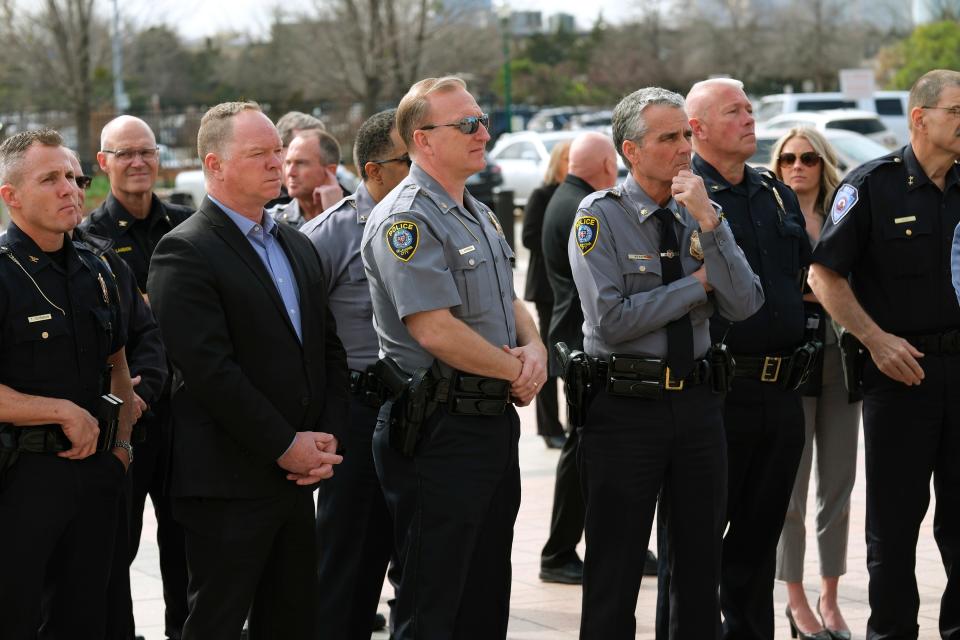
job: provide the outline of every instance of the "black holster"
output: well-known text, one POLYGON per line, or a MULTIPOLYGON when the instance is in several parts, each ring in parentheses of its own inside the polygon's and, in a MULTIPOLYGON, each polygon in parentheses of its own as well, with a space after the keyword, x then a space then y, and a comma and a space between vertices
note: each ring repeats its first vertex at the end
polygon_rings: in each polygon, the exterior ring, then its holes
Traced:
POLYGON ((735 371, 735 361, 726 344, 721 342, 713 344, 708 350, 706 358, 710 364, 711 372, 711 387, 713 392, 717 394, 725 394, 732 390, 735 371))
POLYGON ((15 429, 12 425, 6 424, 0 424, 0 489, 2 489, 3 481, 7 472, 16 463, 19 453, 17 447, 17 439, 15 429))
POLYGON ((787 369, 781 373, 779 381, 782 389, 789 391, 797 390, 806 382, 818 361, 818 357, 823 346, 821 341, 811 340, 798 347, 786 362, 787 369))
POLYGON ((387 389, 393 402, 390 409, 389 424, 389 442, 392 447, 406 457, 412 457, 422 436, 421 430, 424 423, 437 407, 433 399, 435 392, 435 377, 432 368, 419 368, 411 375, 406 374, 395 362, 388 358, 383 358, 375 366, 378 379, 387 389))
POLYGON ((108 393, 101 396, 98 406, 98 413, 97 417, 100 430, 97 443, 97 451, 108 451, 113 448, 113 444, 117 437, 119 422, 119 413, 120 409, 124 403, 121 399, 114 395, 108 393))
POLYGON ((583 427, 585 423, 589 407, 596 393, 596 382, 597 377, 595 361, 582 351, 577 350, 571 351, 564 341, 555 344, 555 349, 561 369, 561 377, 563 381, 568 413, 568 424, 573 429, 583 427))
POLYGON ((863 344, 851 333, 840 326, 838 333, 838 344, 840 351, 841 367, 845 386, 848 392, 850 402, 860 401, 863 395, 862 381, 864 368, 868 353, 863 344))

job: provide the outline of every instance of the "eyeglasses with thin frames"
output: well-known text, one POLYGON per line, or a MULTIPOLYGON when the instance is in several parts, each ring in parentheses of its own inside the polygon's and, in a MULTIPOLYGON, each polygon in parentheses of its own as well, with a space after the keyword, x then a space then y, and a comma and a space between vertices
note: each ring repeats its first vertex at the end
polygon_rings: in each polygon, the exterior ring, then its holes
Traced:
POLYGON ((159 148, 155 147, 154 148, 136 149, 119 149, 115 150, 107 149, 102 149, 102 153, 112 154, 119 161, 123 163, 128 163, 133 161, 138 157, 147 162, 153 161, 157 159, 159 152, 159 148))
POLYGON ((396 162, 406 164, 409 168, 412 164, 412 160, 408 154, 403 154, 403 155, 393 158, 375 161, 370 161, 375 164, 380 165, 396 162))
POLYGON ((430 130, 442 127, 456 127, 462 134, 469 135, 475 134, 478 130, 480 125, 489 130, 489 114, 482 114, 479 116, 468 116, 454 123, 440 124, 431 124, 420 127, 421 130, 430 130))
POLYGON ((83 190, 87 190, 91 186, 93 178, 89 176, 81 175, 76 175, 74 179, 78 187, 83 190))
POLYGON ((960 106, 943 107, 935 106, 922 106, 921 109, 941 110, 946 111, 950 115, 956 117, 960 117, 960 106))

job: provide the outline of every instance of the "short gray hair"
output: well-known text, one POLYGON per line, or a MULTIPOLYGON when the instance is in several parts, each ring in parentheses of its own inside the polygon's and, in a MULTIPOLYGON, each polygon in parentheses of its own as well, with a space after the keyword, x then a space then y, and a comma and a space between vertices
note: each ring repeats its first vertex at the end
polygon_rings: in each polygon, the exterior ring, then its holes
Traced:
MULTIPOLYGON (((928 72, 919 78, 914 84, 910 91, 908 102, 908 114, 915 108, 936 106, 944 89, 953 86, 960 86, 960 72, 952 70, 936 69, 928 72)), ((911 131, 913 126, 912 121, 908 117, 908 121, 911 131)))
POLYGON ((298 111, 292 111, 283 115, 277 120, 276 125, 284 148, 288 147, 295 136, 295 132, 310 130, 316 130, 325 131, 326 127, 321 120, 311 115, 298 111))
POLYGON ((336 138, 327 132, 317 129, 310 129, 299 132, 296 138, 313 139, 318 145, 321 163, 326 165, 335 164, 339 164, 341 157, 341 148, 336 138))
POLYGON ((0 184, 18 184, 21 177, 22 164, 28 150, 34 143, 50 147, 59 147, 64 144, 61 135, 55 130, 44 128, 44 129, 24 131, 16 134, 5 140, 0 145, 0 184))
POLYGON ((197 137, 197 145, 199 158, 202 164, 207 154, 212 153, 222 156, 226 145, 231 141, 233 132, 233 118, 244 111, 250 111, 263 112, 256 102, 248 101, 246 102, 227 102, 216 105, 208 110, 202 117, 197 137))
POLYGON ((622 148, 624 140, 632 140, 641 146, 648 129, 643 113, 646 108, 652 105, 659 105, 683 109, 685 104, 683 97, 677 93, 658 87, 647 87, 629 94, 620 101, 614 109, 612 119, 612 128, 614 145, 628 169, 632 167, 622 148))

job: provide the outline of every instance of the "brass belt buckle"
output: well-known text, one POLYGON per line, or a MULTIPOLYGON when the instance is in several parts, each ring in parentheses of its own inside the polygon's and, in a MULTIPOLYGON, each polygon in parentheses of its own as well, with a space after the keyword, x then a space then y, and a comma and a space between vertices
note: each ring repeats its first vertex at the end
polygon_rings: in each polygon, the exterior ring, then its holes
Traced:
POLYGON ((684 386, 684 379, 681 378, 679 381, 671 379, 671 371, 669 367, 665 367, 665 381, 664 388, 671 391, 679 391, 683 390, 684 386))
POLYGON ((776 356, 766 356, 764 360, 760 378, 764 382, 776 382, 778 378, 782 361, 782 357, 776 356))

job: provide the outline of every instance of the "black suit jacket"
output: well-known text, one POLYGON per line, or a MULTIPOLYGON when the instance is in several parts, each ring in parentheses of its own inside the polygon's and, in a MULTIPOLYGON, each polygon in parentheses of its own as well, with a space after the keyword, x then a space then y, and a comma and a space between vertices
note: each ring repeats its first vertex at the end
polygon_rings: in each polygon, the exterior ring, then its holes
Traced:
POLYGON ((298 489, 275 462, 287 449, 297 431, 318 430, 334 433, 345 425, 348 397, 346 356, 329 310, 321 265, 310 241, 296 230, 279 224, 277 238, 291 265, 298 285, 303 341, 299 341, 272 278, 247 239, 221 209, 206 197, 197 212, 160 240, 152 257, 148 287, 167 350, 179 376, 173 394, 172 495, 232 498, 266 497, 298 489))
POLYGON ((589 183, 569 173, 548 202, 544 216, 542 236, 542 249, 547 275, 554 297, 553 312, 548 337, 548 352, 550 356, 550 375, 560 375, 559 365, 552 345, 563 340, 572 349, 583 349, 583 324, 584 318, 579 295, 574 281, 567 251, 570 235, 581 201, 596 190, 589 183))
POLYGON ((531 192, 524 210, 522 233, 522 241, 524 246, 530 250, 524 299, 530 301, 553 305, 553 294, 549 283, 542 253, 542 231, 545 211, 551 198, 560 184, 555 183, 542 185, 531 192))

